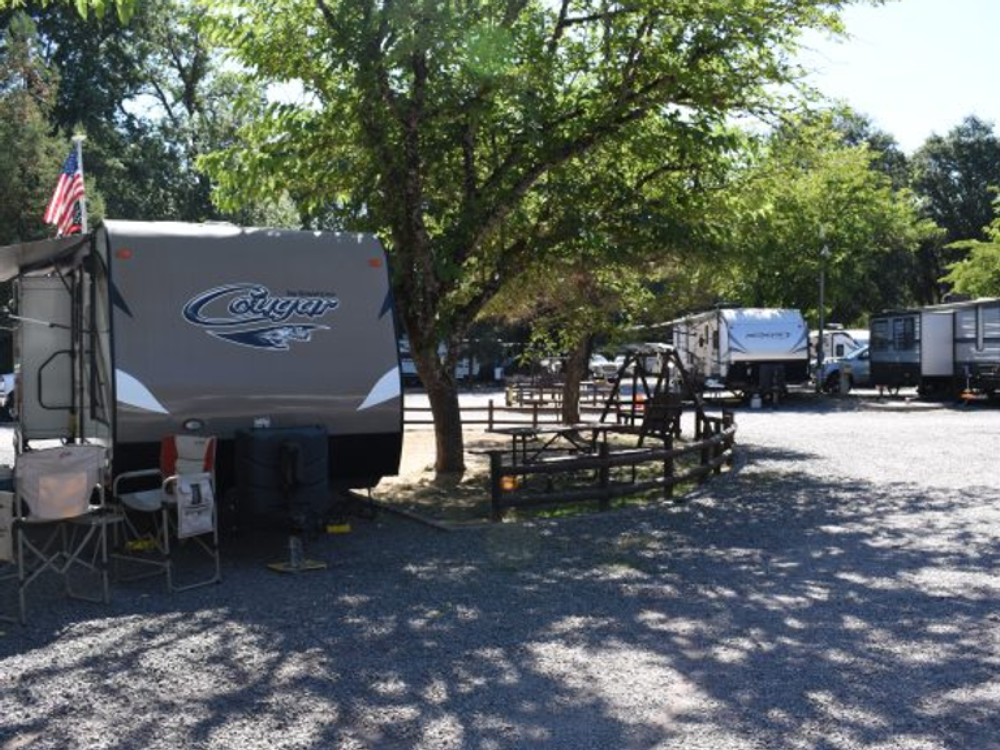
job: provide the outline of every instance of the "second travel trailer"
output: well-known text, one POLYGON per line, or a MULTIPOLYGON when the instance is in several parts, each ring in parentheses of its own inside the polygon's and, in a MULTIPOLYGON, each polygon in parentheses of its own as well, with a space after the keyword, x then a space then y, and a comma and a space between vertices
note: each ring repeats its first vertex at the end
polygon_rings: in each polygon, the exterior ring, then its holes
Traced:
POLYGON ((808 328, 800 312, 794 309, 746 308, 724 308, 694 314, 672 321, 670 325, 672 342, 685 366, 692 375, 699 388, 739 391, 745 393, 775 393, 783 391, 787 385, 805 383, 809 378, 809 353, 808 328))
POLYGON ((1000 299, 991 298, 904 310, 889 311, 872 316, 870 350, 873 385, 889 388, 916 387, 924 395, 950 395, 966 389, 990 395, 1000 393, 1000 299))
POLYGON ((991 397, 1000 394, 1000 297, 956 304, 954 308, 954 354, 955 374, 958 380, 957 385, 962 388, 980 392, 991 397))

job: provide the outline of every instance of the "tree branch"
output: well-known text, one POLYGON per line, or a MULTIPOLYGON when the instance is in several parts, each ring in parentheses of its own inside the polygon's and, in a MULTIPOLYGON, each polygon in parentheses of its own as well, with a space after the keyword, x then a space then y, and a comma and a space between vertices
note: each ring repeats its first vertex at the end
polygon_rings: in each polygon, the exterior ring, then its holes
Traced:
MULTIPOLYGON (((464 262, 509 215, 518 201, 531 189, 541 176, 571 159, 582 155, 611 135, 619 131, 626 125, 647 115, 651 109, 661 103, 660 98, 650 98, 658 90, 674 83, 676 79, 672 74, 663 74, 642 87, 621 98, 618 107, 603 123, 597 123, 584 134, 553 149, 544 157, 525 169, 521 176, 514 181, 504 200, 493 200, 494 210, 476 222, 475 234, 459 253, 458 262, 464 262)), ((513 168, 522 158, 523 153, 510 154, 501 167, 513 168)), ((490 188, 502 183, 496 171, 490 180, 490 188)), ((684 97, 675 97, 679 102, 684 97)))
POLYGON ((619 16, 637 12, 638 8, 624 8, 569 18, 568 13, 569 0, 562 0, 559 15, 548 44, 548 53, 553 54, 566 29, 575 25, 582 25, 598 21, 606 21, 619 16))

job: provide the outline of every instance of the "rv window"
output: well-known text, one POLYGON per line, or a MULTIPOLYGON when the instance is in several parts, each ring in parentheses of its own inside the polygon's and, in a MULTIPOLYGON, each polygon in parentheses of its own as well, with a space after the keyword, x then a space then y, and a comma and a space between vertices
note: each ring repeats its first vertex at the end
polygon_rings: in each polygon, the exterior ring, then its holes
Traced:
POLYGON ((872 323, 871 330, 871 337, 870 346, 872 351, 885 351, 889 348, 888 321, 877 321, 872 323))
POLYGON ((718 351, 720 343, 719 331, 717 328, 713 333, 712 339, 713 345, 714 350, 718 351))
POLYGON ((839 358, 844 357, 844 348, 845 350, 844 344, 840 343, 835 346, 835 356, 839 358))
POLYGON ((915 319, 911 317, 907 318, 901 318, 893 320, 893 329, 892 344, 894 349, 898 351, 904 351, 913 349, 915 344, 915 319))

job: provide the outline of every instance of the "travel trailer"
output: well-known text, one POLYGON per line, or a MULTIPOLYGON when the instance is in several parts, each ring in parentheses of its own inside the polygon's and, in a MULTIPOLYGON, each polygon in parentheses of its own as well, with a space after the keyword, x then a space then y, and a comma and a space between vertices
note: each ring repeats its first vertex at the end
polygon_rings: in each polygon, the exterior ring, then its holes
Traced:
POLYGON ((216 475, 220 490, 237 485, 235 445, 238 435, 299 428, 321 431, 325 437, 329 481, 332 487, 369 487, 398 470, 402 439, 402 407, 400 367, 386 257, 378 240, 369 235, 240 228, 235 226, 109 221, 90 234, 0 248, 0 280, 14 280, 15 357, 18 365, 17 437, 21 450, 39 440, 87 441, 108 446, 113 474, 158 466, 161 438, 172 435, 216 435, 216 475))
POLYGON ((871 317, 870 354, 872 385, 891 388, 916 387, 928 392, 943 390, 951 385, 954 373, 953 320, 951 308, 931 308, 888 311, 871 317))
POLYGON ((954 304, 954 364, 958 387, 980 392, 992 396, 1000 394, 1000 297, 954 304))
POLYGON ((794 309, 724 308, 690 315, 670 322, 671 340, 685 366, 701 389, 721 389, 745 392, 781 392, 789 384, 805 383, 809 378, 808 329, 800 312, 794 309))
POLYGON ((923 394, 955 394, 966 389, 994 396, 1000 391, 1000 299, 990 298, 932 306, 909 310, 890 311, 871 317, 871 364, 873 385, 891 388, 914 386, 923 394))

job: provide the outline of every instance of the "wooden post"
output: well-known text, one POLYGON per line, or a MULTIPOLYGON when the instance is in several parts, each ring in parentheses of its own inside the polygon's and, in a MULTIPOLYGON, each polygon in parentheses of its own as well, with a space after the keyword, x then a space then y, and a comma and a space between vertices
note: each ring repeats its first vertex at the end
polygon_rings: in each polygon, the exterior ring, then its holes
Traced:
POLYGON ((668 434, 664 440, 664 446, 667 450, 667 454, 664 460, 663 474, 664 478, 664 498, 668 500, 672 499, 674 495, 674 489, 675 467, 673 452, 674 441, 672 435, 668 434))
POLYGON ((503 516, 502 495, 502 454, 495 451, 489 454, 490 462, 491 511, 491 517, 493 521, 501 521, 503 516))
MULTIPOLYGON (((721 458, 725 450, 725 446, 724 441, 720 439, 715 445, 713 451, 712 450, 713 459, 721 458)), ((713 437, 721 437, 724 429, 722 420, 714 423, 713 437)), ((721 474, 722 470, 721 462, 720 461, 714 470, 715 475, 721 474)))
POLYGON ((599 446, 599 458, 601 462, 599 473, 599 484, 601 489, 601 493, 599 501, 599 508, 602 512, 609 508, 610 500, 610 496, 609 492, 610 484, 609 447, 606 442, 602 442, 599 446))
POLYGON ((532 404, 532 426, 537 428, 539 423, 539 404, 537 401, 532 404))
MULTIPOLYGON (((734 449, 734 441, 731 433, 724 442, 724 448, 728 453, 726 462, 728 466, 732 466, 734 462, 733 447, 734 449)), ((723 411, 723 430, 729 430, 735 425, 734 413, 731 411, 723 411)))
POLYGON ((491 397, 488 402, 488 421, 487 430, 492 431, 494 427, 494 401, 491 397))
POLYGON ((708 472, 703 469, 708 466, 711 454, 711 447, 706 444, 707 435, 709 426, 706 420, 702 425, 698 439, 701 443, 701 447, 699 453, 699 465, 703 470, 699 474, 698 484, 705 484, 708 480, 708 472))

